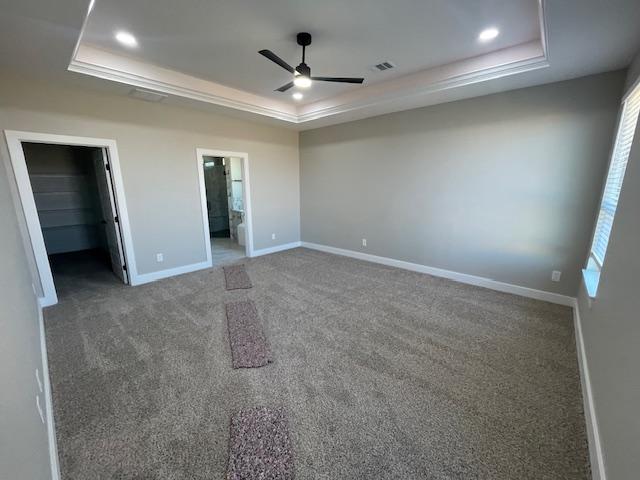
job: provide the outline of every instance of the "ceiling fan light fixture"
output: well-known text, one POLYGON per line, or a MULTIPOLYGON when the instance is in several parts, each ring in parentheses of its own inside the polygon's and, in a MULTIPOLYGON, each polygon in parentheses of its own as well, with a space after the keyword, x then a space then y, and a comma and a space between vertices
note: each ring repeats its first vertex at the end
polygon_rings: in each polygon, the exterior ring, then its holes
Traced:
POLYGON ((312 84, 312 80, 308 77, 304 75, 296 75, 293 81, 294 85, 300 88, 309 88, 312 84))

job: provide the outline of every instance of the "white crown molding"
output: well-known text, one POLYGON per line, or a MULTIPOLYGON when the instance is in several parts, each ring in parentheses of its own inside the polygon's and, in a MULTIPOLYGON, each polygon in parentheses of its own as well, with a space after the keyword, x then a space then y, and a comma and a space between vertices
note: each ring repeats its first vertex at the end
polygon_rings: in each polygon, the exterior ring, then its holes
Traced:
POLYGON ((295 106, 263 97, 175 71, 136 60, 81 43, 67 70, 100 78, 156 91, 257 114, 263 115, 290 122, 297 123, 297 112, 295 106))
POLYGON ((546 0, 538 0, 538 13, 539 19, 540 37, 540 41, 544 56, 547 61, 550 61, 550 56, 548 36, 548 24, 546 4, 546 0))
POLYGON ((549 52, 545 0, 537 0, 540 29, 540 36, 538 40, 415 73, 391 80, 370 85, 326 99, 300 106, 294 105, 226 86, 100 49, 83 42, 83 36, 87 21, 83 25, 68 70, 75 72, 150 90, 269 117, 293 124, 299 124, 381 106, 389 112, 397 110, 394 106, 411 101, 416 106, 421 106, 420 101, 434 93, 539 69, 549 67, 549 52))
POLYGON ((528 43, 473 58, 452 63, 363 88, 301 107, 299 111, 298 122, 301 123, 339 114, 401 100, 420 97, 437 92, 547 67, 549 64, 538 41, 528 43))

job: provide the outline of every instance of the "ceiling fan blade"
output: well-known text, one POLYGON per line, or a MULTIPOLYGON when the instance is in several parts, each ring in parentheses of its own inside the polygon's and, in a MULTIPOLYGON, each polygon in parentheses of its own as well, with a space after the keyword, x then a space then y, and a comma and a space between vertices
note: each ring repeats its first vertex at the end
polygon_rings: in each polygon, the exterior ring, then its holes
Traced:
POLYGON ((275 54, 269 50, 265 49, 257 52, 283 68, 293 74, 295 73, 295 69, 275 54))
POLYGON ((293 81, 286 84, 275 90, 275 91, 284 92, 288 90, 294 86, 294 85, 293 81))
POLYGON ((364 78, 341 77, 311 77, 312 80, 329 82, 346 83, 359 84, 363 84, 364 78))

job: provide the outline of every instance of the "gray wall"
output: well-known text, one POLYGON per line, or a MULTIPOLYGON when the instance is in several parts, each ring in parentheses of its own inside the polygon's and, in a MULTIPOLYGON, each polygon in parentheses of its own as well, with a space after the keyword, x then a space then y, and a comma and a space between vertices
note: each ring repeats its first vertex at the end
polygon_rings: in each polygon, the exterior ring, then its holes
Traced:
POLYGON ((137 264, 138 274, 144 274, 205 261, 206 256, 196 156, 197 147, 249 153, 255 250, 299 241, 299 179, 298 132, 202 111, 145 102, 117 95, 46 84, 7 75, 0 77, 0 128, 113 139, 117 142, 137 264), (157 263, 155 255, 161 251, 164 255, 164 263, 157 263), (276 240, 271 239, 271 233, 276 233, 276 240))
POLYGON ((479 276, 526 287, 575 296, 606 166, 624 80, 622 71, 388 115, 304 132, 300 135, 302 240, 358 251, 479 276), (561 283, 550 282, 551 270, 563 271, 561 283), (367 238, 368 247, 361 247, 361 238, 367 238))
MULTIPOLYGON (((639 286, 640 267, 640 122, 637 128, 603 269, 596 300, 590 305, 584 287, 580 288, 578 303, 597 419, 602 443, 608 480, 636 480, 640 471, 640 416, 637 411, 640 404, 640 290, 639 286)), ((633 69, 626 84, 630 87, 640 76, 640 69, 633 69)), ((640 66, 640 54, 635 64, 640 66)))
POLYGON ((629 91, 640 78, 640 53, 639 51, 633 60, 630 65, 628 69, 625 85, 625 91, 629 91))
MULTIPOLYGON (((40 350, 38 315, 29 267, 7 179, 4 162, 0 161, 0 355, 0 477, 8 479, 50 479, 47 437, 45 428, 40 419, 36 409, 36 395, 40 395, 41 406, 45 405, 43 396, 39 393, 35 375, 35 368, 42 370, 40 350)), ((6 146, 0 142, 0 153, 6 156, 6 146)))

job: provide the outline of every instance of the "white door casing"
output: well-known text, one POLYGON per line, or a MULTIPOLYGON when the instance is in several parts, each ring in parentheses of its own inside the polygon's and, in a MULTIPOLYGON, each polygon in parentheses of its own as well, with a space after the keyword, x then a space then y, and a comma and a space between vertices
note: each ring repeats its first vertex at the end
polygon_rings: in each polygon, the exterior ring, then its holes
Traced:
POLYGON ((248 258, 254 256, 253 239, 251 198, 250 177, 250 169, 248 153, 199 148, 196 148, 196 165, 198 174, 202 216, 203 222, 203 231, 206 254, 208 264, 212 266, 212 260, 206 190, 204 178, 204 156, 219 157, 227 158, 234 157, 242 159, 243 192, 245 235, 245 253, 248 258))
POLYGON ((31 245, 39 279, 33 279, 40 282, 43 294, 39 301, 42 306, 48 306, 56 304, 58 300, 49 263, 43 235, 30 182, 23 149, 22 142, 84 146, 105 148, 108 152, 111 171, 112 187, 118 207, 119 224, 122 238, 124 256, 127 260, 127 271, 130 284, 135 285, 139 283, 125 195, 117 147, 115 140, 98 138, 19 131, 5 130, 5 136, 9 153, 9 166, 14 175, 16 184, 16 205, 22 206, 28 237, 24 239, 31 245))

